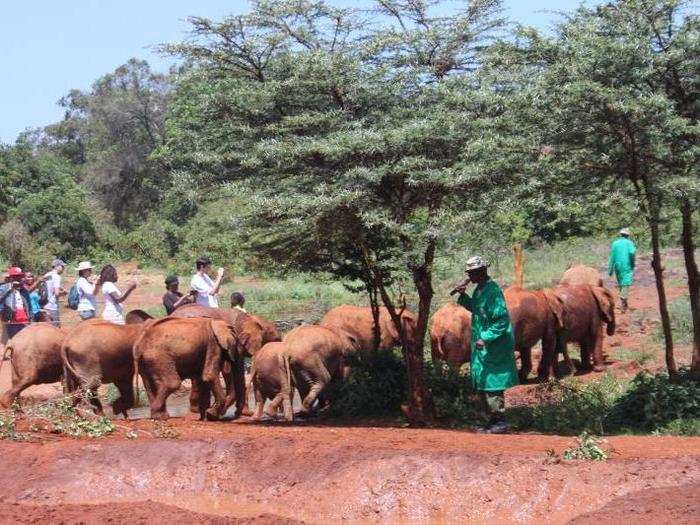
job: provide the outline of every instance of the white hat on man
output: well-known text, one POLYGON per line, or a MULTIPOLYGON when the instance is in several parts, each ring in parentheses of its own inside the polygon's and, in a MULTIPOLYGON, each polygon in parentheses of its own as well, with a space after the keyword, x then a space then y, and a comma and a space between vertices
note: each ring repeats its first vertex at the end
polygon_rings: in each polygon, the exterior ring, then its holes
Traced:
POLYGON ((77 271, 79 272, 85 270, 91 269, 93 268, 90 262, 88 261, 82 261, 78 264, 77 271))

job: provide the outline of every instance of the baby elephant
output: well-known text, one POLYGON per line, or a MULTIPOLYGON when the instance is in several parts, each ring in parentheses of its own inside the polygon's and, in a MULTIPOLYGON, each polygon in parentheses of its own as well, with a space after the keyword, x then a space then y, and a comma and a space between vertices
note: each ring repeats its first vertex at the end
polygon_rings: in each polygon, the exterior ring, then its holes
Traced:
POLYGON ((37 323, 26 328, 13 337, 6 347, 4 355, 11 354, 12 380, 12 387, 0 397, 0 408, 8 408, 24 389, 34 384, 60 382, 62 376, 61 345, 67 333, 63 330, 47 323, 37 323))
POLYGON ((254 416, 257 420, 262 417, 264 405, 267 399, 272 400, 265 413, 274 418, 277 414, 279 406, 282 403, 284 417, 288 422, 293 420, 292 402, 293 390, 289 357, 284 343, 278 342, 272 342, 264 345, 253 357, 251 373, 251 382, 253 387, 256 403, 256 410, 254 416))
MULTIPOLYGON (((226 394, 219 380, 223 361, 232 358, 239 362, 237 339, 231 327, 223 321, 206 318, 176 318, 168 317, 155 322, 148 327, 134 345, 133 351, 135 366, 142 378, 149 400, 151 417, 155 419, 165 419, 169 417, 166 408, 166 398, 179 388, 183 379, 190 378, 201 393, 199 407, 200 419, 218 420, 225 411, 225 400, 226 394), (210 394, 213 390, 215 404, 209 409, 210 394)), ((242 366, 233 366, 233 373, 240 370, 240 377, 234 378, 233 385, 242 385, 242 366)))

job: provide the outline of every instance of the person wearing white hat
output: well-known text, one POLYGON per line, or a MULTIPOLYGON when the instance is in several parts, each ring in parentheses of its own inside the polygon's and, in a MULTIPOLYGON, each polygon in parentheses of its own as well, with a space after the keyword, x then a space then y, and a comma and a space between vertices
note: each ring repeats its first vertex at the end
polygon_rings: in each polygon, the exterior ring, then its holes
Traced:
POLYGON ((450 292, 460 294, 457 302, 472 313, 471 352, 470 374, 473 387, 479 392, 483 410, 488 418, 490 427, 485 431, 492 433, 501 433, 509 430, 505 418, 505 405, 504 390, 518 384, 518 378, 514 354, 514 336, 504 296, 498 284, 489 277, 487 269, 488 263, 479 256, 469 258, 466 264, 467 279, 450 292), (477 285, 471 297, 465 292, 469 282, 477 285))
POLYGON ((629 289, 633 282, 633 278, 635 265, 636 247, 633 241, 630 240, 630 229, 626 227, 619 230, 619 237, 612 242, 610 251, 608 272, 610 276, 615 275, 618 286, 622 312, 626 312, 628 308, 628 301, 629 289))
POLYGON ((76 283, 79 296, 79 300, 77 310, 81 320, 88 320, 94 318, 96 314, 97 303, 96 299, 96 295, 101 284, 99 280, 92 279, 92 264, 88 261, 83 261, 79 263, 77 270, 79 277, 76 283))

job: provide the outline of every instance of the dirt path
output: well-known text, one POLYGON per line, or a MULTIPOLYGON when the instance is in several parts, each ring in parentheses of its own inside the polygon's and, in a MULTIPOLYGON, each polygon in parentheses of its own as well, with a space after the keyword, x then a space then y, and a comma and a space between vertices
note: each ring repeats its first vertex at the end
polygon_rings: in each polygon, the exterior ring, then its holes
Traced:
MULTIPOLYGON (((127 422, 124 426, 141 432, 135 440, 117 436, 97 441, 54 438, 38 444, 1 442, 0 451, 4 466, 0 474, 0 489, 6 503, 42 503, 29 514, 38 520, 63 516, 69 523, 78 508, 89 517, 113 515, 126 502, 153 500, 194 512, 239 518, 259 518, 262 514, 313 523, 358 522, 535 522, 562 523, 604 507, 615 500, 646 490, 679 487, 677 494, 700 496, 700 438, 646 437, 614 437, 606 444, 615 451, 608 462, 568 462, 551 459, 545 451, 552 448, 557 454, 572 443, 571 438, 535 435, 490 436, 455 430, 267 425, 245 423, 201 423, 188 418, 173 421, 168 426, 177 439, 157 439, 144 434, 153 430, 152 421, 127 422), (73 506, 97 503, 104 504, 94 507, 73 506)), ((151 513, 163 522, 174 512, 171 508, 152 504, 151 513)), ((671 515, 668 505, 653 505, 662 523, 671 515)))

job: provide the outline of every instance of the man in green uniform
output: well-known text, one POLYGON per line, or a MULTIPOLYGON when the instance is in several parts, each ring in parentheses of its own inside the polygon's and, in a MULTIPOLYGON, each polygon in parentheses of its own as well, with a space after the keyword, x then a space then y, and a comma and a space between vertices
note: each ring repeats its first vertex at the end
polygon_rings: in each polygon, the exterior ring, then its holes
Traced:
POLYGON ((504 390, 518 384, 518 379, 514 354, 514 337, 509 315, 503 293, 497 283, 490 279, 487 272, 487 263, 480 257, 476 256, 469 259, 466 266, 468 280, 453 291, 460 293, 458 303, 472 313, 471 358, 470 372, 473 386, 479 393, 484 411, 489 417, 488 433, 501 433, 507 431, 508 426, 505 420, 505 407, 504 390), (470 281, 477 285, 471 297, 465 291, 470 281))
POLYGON ((624 228, 619 231, 620 236, 612 242, 609 260, 609 267, 608 272, 610 276, 615 274, 618 285, 622 311, 625 312, 628 307, 628 298, 629 288, 633 281, 633 276, 635 264, 636 245, 629 239, 630 231, 628 228, 624 228))

